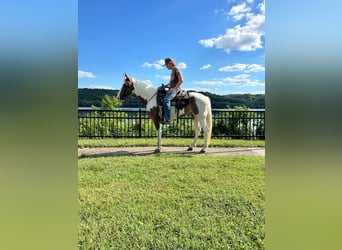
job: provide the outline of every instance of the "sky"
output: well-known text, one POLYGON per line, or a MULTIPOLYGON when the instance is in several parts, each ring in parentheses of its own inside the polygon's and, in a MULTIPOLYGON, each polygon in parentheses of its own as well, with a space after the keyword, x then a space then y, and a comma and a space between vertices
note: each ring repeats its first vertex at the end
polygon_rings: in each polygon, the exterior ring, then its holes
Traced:
POLYGON ((162 66, 165 58, 169 57, 173 58, 183 74, 184 81, 181 89, 210 92, 220 95, 243 93, 258 94, 265 94, 265 4, 263 0, 247 0, 243 1, 235 0, 148 0, 144 1, 130 0, 80 0, 78 4, 78 88, 93 88, 120 89, 123 81, 123 74, 127 73, 131 77, 148 82, 155 88, 169 81, 171 72, 162 66))

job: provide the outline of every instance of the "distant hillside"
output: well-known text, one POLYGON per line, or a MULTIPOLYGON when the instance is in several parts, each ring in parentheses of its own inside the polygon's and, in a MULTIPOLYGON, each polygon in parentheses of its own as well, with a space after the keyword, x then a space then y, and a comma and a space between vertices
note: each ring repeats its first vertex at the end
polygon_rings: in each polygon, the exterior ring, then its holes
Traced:
MULTIPOLYGON (((258 94, 254 95, 250 94, 239 94, 221 95, 217 95, 212 93, 206 92, 200 92, 207 96, 211 99, 212 107, 214 109, 222 109, 228 106, 232 108, 235 106, 246 106, 252 109, 261 109, 265 108, 265 94, 258 94)), ((89 107, 93 105, 100 107, 102 98, 106 95, 112 96, 116 96, 119 90, 98 89, 94 89, 82 88, 78 90, 78 107, 89 107)), ((134 94, 130 96, 123 102, 122 107, 144 107, 139 101, 137 97, 134 94)))
POLYGON ((232 108, 236 106, 245 106, 252 109, 264 109, 265 107, 265 95, 263 94, 254 94, 256 95, 248 94, 237 94, 221 95, 217 95, 212 93, 206 92, 202 92, 203 94, 207 96, 211 99, 212 107, 213 108, 221 109, 222 108, 227 108, 228 105, 231 109, 232 108))
MULTIPOLYGON (((102 99, 106 94, 110 96, 117 96, 118 92, 118 90, 99 89, 95 89, 81 88, 83 89, 78 89, 78 106, 81 107, 90 107, 93 105, 98 106, 96 107, 101 107, 101 101, 102 99)), ((133 94, 130 96, 122 103, 122 107, 143 107, 143 106, 136 96, 133 94)))

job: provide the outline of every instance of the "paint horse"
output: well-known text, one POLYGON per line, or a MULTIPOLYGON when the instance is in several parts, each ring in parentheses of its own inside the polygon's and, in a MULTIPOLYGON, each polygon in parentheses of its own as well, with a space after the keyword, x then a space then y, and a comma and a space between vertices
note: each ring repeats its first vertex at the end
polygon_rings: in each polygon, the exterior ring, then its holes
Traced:
MULTIPOLYGON (((209 98, 206 96, 196 92, 188 92, 191 101, 182 109, 177 111, 175 107, 171 105, 171 120, 173 120, 188 114, 192 114, 195 131, 195 135, 193 143, 188 147, 187 151, 192 151, 194 147, 196 147, 201 128, 203 129, 204 137, 204 145, 200 152, 203 154, 208 147, 211 139, 212 123, 211 103, 209 98)), ((157 131, 158 141, 157 148, 155 149, 155 153, 159 153, 162 147, 161 128, 161 119, 159 113, 159 107, 157 103, 157 89, 154 89, 151 85, 131 77, 129 77, 125 72, 124 77, 124 81, 120 90, 118 93, 117 97, 120 101, 124 101, 130 94, 135 93, 146 108, 149 118, 152 119, 157 131)))

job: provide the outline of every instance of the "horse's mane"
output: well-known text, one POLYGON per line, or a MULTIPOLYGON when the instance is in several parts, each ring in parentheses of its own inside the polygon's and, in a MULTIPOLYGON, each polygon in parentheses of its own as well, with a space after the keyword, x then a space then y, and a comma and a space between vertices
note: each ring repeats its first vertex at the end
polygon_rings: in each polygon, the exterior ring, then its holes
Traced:
POLYGON ((140 79, 133 78, 134 81, 140 85, 142 85, 147 89, 155 89, 150 82, 151 81, 146 80, 142 81, 144 80, 138 80, 140 79))
POLYGON ((134 83, 135 87, 135 93, 145 98, 149 99, 155 92, 155 88, 147 81, 142 81, 135 78, 133 78, 134 83))

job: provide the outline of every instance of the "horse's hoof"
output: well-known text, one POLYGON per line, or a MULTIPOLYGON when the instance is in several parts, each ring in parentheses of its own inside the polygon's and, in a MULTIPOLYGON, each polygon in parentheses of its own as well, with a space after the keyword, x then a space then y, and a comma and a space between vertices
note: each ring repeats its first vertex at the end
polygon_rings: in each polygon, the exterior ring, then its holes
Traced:
POLYGON ((205 153, 205 149, 201 149, 199 153, 205 153))
POLYGON ((160 148, 159 150, 158 148, 154 150, 154 153, 160 153, 160 148))
POLYGON ((186 151, 192 151, 194 149, 192 147, 188 147, 186 151))

